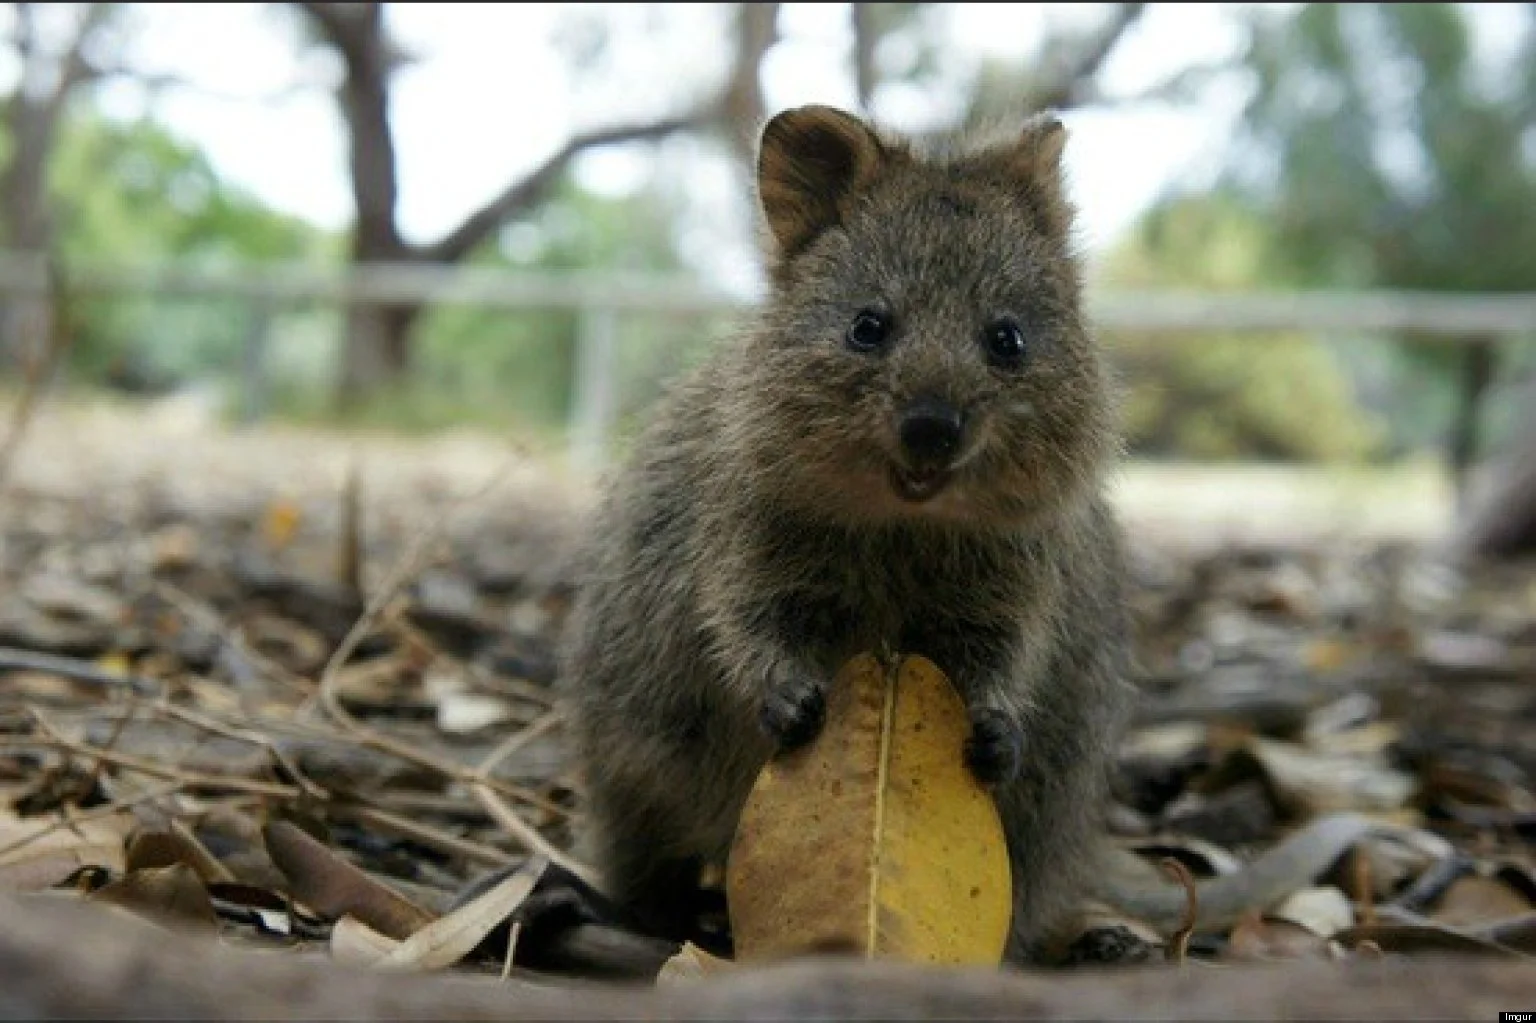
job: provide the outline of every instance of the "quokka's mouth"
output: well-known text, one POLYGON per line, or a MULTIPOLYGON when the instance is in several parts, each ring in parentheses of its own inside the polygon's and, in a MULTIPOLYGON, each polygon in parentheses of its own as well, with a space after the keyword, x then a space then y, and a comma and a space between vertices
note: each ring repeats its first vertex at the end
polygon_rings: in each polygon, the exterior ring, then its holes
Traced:
POLYGON ((939 468, 916 470, 893 465, 890 473, 891 483, 894 490, 901 499, 910 503, 922 503, 934 497, 944 489, 953 477, 953 471, 947 468, 939 468))

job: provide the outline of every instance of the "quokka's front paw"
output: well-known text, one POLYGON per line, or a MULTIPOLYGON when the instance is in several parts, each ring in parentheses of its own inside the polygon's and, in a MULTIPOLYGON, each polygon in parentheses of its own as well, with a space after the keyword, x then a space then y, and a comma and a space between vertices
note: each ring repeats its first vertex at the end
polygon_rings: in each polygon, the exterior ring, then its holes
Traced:
POLYGON ((1024 739, 1022 734, 1006 715, 992 708, 978 708, 971 711, 971 733, 965 743, 964 754, 965 762, 979 782, 985 785, 997 785, 1009 782, 1017 776, 1022 761, 1024 739))
POLYGON ((797 749, 806 745, 820 734, 825 721, 826 703, 825 687, 811 677, 796 677, 791 680, 777 684, 764 700, 760 709, 760 721, 764 729, 777 743, 781 752, 797 749))

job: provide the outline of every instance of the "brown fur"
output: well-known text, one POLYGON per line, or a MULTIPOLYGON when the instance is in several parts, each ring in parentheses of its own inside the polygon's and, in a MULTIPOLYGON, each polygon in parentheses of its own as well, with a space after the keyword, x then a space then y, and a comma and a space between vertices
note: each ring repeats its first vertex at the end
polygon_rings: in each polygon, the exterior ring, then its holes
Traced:
POLYGON ((614 894, 664 929, 681 930, 699 863, 724 861, 745 795, 776 746, 763 726, 766 706, 805 706, 847 657, 862 650, 925 654, 954 678, 974 715, 1017 744, 1017 766, 995 789, 1008 836, 1016 897, 1011 957, 1019 960, 1074 901, 1086 877, 1110 753, 1130 698, 1118 533, 1101 493, 1101 473, 1116 451, 1105 370, 1080 313, 1080 278, 1058 164, 1066 133, 1053 118, 1037 118, 1004 143, 928 156, 829 107, 806 107, 780 114, 764 128, 758 186, 772 243, 771 294, 755 325, 673 389, 604 495, 587 553, 564 665, 577 748, 586 773, 591 847, 614 894), (902 500, 891 481, 904 459, 895 424, 908 401, 934 394, 967 413, 967 437, 948 486, 924 502, 902 500), (989 365, 978 337, 1000 314, 1016 318, 1031 349, 1023 368, 1005 373, 989 365), (874 354, 849 350, 842 339, 857 313, 874 306, 894 317, 890 347, 874 354))

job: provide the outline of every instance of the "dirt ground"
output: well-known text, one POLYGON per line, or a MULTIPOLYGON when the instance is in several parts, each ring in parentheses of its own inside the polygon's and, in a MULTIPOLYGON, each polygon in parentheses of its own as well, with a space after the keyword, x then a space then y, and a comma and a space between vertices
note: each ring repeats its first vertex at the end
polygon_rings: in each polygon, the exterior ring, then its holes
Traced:
MULTIPOLYGON (((425 438, 214 424, 194 402, 164 402, 143 409, 108 403, 49 405, 36 420, 0 495, 0 895, 107 903, 240 945, 289 946, 313 957, 359 963, 425 954, 429 927, 486 926, 454 955, 429 965, 533 978, 653 977, 677 947, 632 930, 587 899, 573 842, 581 817, 581 780, 561 741, 552 642, 570 598, 566 554, 593 489, 553 452, 470 431, 425 438)), ((1509 959, 1536 952, 1536 686, 1536 568, 1515 565, 1462 573, 1434 556, 1454 508, 1437 466, 1368 469, 1126 464, 1113 483, 1128 533, 1142 705, 1117 761, 1110 832, 1158 886, 1170 884, 1154 865, 1173 859, 1194 875, 1247 877, 1279 855, 1250 913, 1180 936, 1129 909, 1087 914, 1076 937, 1055 950, 1064 965, 1203 960, 1344 959, 1454 952, 1509 959)))

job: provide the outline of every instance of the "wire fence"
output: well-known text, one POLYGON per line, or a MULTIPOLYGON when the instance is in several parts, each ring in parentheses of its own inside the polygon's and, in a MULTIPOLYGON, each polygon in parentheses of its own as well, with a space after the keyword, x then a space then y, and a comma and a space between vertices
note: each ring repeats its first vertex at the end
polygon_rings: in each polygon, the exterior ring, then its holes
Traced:
MULTIPOLYGON (((582 272, 566 273, 416 264, 374 264, 340 268, 297 265, 207 267, 171 264, 72 263, 57 274, 71 297, 152 298, 163 301, 228 300, 247 305, 248 323, 241 363, 242 407, 254 418, 264 409, 264 363, 275 314, 298 309, 410 305, 471 307, 491 311, 568 311, 578 318, 568 436, 572 463, 584 469, 601 463, 617 412, 616 362, 622 316, 641 313, 707 317, 743 314, 756 299, 710 287, 695 279, 676 276, 582 272)), ((1250 292, 1246 293, 1091 291, 1086 299, 1091 320, 1099 330, 1176 338, 1205 334, 1258 335, 1288 332, 1337 337, 1394 336, 1436 337, 1449 344, 1499 344, 1536 339, 1536 293, 1468 294, 1369 291, 1250 292)), ((33 255, 0 252, 0 300, 43 299, 55 285, 48 261, 33 255)))

